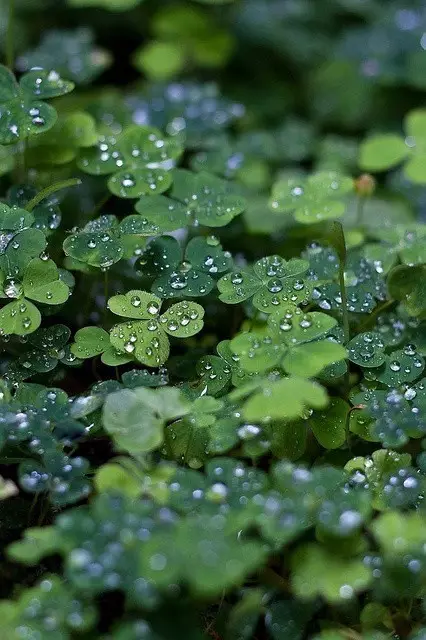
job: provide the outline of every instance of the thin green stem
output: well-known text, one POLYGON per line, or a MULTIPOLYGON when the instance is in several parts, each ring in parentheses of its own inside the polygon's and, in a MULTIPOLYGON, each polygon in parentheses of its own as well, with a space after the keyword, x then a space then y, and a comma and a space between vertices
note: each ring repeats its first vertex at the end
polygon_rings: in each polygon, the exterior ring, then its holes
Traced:
POLYGON ((9 0, 9 7, 8 22, 6 38, 6 64, 9 69, 13 71, 14 65, 14 49, 15 35, 14 31, 15 23, 15 0, 9 0))
POLYGON ((342 304, 343 327, 344 331, 344 337, 345 345, 350 339, 350 328, 348 306, 347 295, 345 281, 345 263, 340 260, 339 263, 339 282, 342 304))
POLYGON ((81 180, 78 178, 72 178, 54 184, 40 191, 25 207, 27 211, 31 212, 38 204, 51 195, 56 192, 69 187, 76 186, 81 184, 81 180))
POLYGON ((104 304, 104 319, 106 319, 108 311, 108 303, 109 287, 108 270, 104 270, 104 299, 105 297, 104 304))

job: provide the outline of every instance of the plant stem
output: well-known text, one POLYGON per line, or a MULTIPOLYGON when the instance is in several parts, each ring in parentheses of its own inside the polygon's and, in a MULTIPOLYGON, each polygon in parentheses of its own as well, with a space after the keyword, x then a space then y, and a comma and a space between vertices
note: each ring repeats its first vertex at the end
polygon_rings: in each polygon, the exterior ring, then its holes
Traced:
POLYGON ((347 306, 347 295, 344 276, 345 272, 345 263, 340 260, 339 263, 339 283, 342 302, 343 325, 344 333, 344 338, 345 344, 349 341, 350 337, 350 333, 349 314, 347 306))
POLYGON ((26 206, 25 209, 30 212, 42 201, 54 193, 58 191, 69 187, 76 186, 81 184, 81 180, 78 178, 72 178, 54 184, 42 190, 29 201, 26 206))
POLYGON ((9 0, 9 7, 8 22, 6 38, 6 64, 9 69, 13 71, 14 65, 14 36, 15 8, 15 0, 9 0))
POLYGON ((104 306, 104 320, 106 319, 108 311, 108 284, 109 286, 108 277, 108 272, 107 268, 104 272, 104 299, 105 297, 104 306))

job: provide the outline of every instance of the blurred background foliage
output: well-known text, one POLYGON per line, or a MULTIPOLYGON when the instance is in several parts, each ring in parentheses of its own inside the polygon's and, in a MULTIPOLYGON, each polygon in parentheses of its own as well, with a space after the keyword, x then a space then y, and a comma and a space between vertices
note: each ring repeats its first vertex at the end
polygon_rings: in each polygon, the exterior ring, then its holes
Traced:
MULTIPOLYGON (((176 135, 185 135, 186 143, 197 152, 191 161, 193 166, 238 179, 251 193, 250 205, 242 220, 251 233, 269 234, 279 231, 284 219, 271 213, 266 205, 271 183, 278 177, 322 168, 356 173, 359 143, 368 133, 389 132, 402 133, 402 118, 410 109, 423 105, 426 82, 426 9, 423 1, 341 0, 251 0, 187 2, 143 0, 16 0, 17 25, 15 29, 16 69, 23 72, 34 66, 53 67, 77 84, 80 90, 58 101, 59 114, 82 109, 103 120, 106 128, 118 133, 124 124, 149 122, 176 135)), ((426 200, 422 189, 412 188, 398 169, 385 176, 377 197, 391 199, 403 217, 410 218, 413 207, 425 216, 426 200)), ((5 46, 7 7, 0 7, 0 47, 5 46)), ((39 181, 43 181, 42 163, 36 149, 33 162, 39 181)), ((0 149, 0 174, 10 169, 10 161, 0 149)))

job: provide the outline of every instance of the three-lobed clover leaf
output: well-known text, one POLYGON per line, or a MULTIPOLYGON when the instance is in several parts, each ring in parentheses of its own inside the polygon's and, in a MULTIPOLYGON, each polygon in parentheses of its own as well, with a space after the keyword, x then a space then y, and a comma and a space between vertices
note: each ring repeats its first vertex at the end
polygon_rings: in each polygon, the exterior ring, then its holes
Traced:
POLYGON ((44 328, 40 328, 36 331, 28 336, 27 341, 29 348, 13 362, 9 364, 6 374, 7 379, 16 380, 23 380, 37 373, 46 373, 53 370, 57 366, 59 361, 67 362, 67 354, 65 348, 71 333, 70 329, 66 326, 61 324, 57 324, 52 326, 44 328))
POLYGON ((268 317, 269 330, 240 334, 231 340, 230 347, 232 352, 238 356, 240 367, 245 371, 252 373, 263 372, 279 365, 289 374, 307 378, 316 376, 326 367, 346 358, 347 352, 337 341, 328 339, 329 332, 336 326, 337 322, 334 318, 318 312, 312 312, 305 314, 298 308, 289 306, 281 311, 276 311, 268 317))
POLYGON ((366 139, 361 146, 359 163, 362 169, 373 172, 391 169, 406 160, 403 170, 406 177, 412 182, 418 184, 426 184, 425 160, 426 156, 426 109, 416 109, 407 115, 404 122, 405 136, 401 136, 397 134, 378 134, 366 139))
POLYGON ((307 179, 290 178, 286 180, 279 181, 273 186, 272 197, 270 205, 273 210, 280 213, 292 213, 297 222, 307 224, 315 223, 324 220, 337 218, 342 216, 345 210, 344 197, 353 190, 353 179, 334 172, 320 172, 309 176, 307 179))
POLYGON ((133 390, 126 389, 119 391, 108 396, 103 408, 103 422, 105 430, 111 435, 119 449, 135 453, 141 453, 153 450, 161 445, 163 441, 166 422, 186 414, 188 410, 187 406, 178 389, 164 388, 153 390, 141 387, 133 390))
POLYGON ((42 101, 64 95, 74 89, 74 83, 62 79, 56 71, 32 70, 22 76, 18 84, 12 73, 5 66, 0 66, 0 144, 11 144, 48 130, 55 124, 57 117, 56 109, 42 101))
POLYGON ((232 267, 232 258, 229 252, 224 251, 216 237, 197 237, 190 240, 183 251, 178 241, 170 236, 163 236, 152 241, 136 264, 144 277, 155 278, 152 287, 152 291, 162 298, 199 297, 209 294, 215 285, 214 276, 228 270, 232 267))
POLYGON ((161 231, 173 231, 191 224, 196 226, 201 225, 209 227, 221 227, 230 223, 233 218, 244 211, 246 204, 244 198, 240 196, 233 186, 221 178, 205 172, 195 173, 182 169, 173 171, 173 186, 168 197, 164 196, 142 197, 136 204, 135 208, 149 223, 157 225, 161 231))
POLYGON ((179 142, 170 138, 163 136, 159 130, 151 127, 131 125, 117 136, 102 135, 97 146, 81 153, 78 164, 81 170, 92 175, 107 175, 112 174, 108 181, 108 187, 113 194, 122 198, 139 198, 144 195, 162 193, 170 187, 173 179, 172 169, 182 153, 183 149, 179 142))
POLYGON ((114 314, 131 319, 126 322, 115 325, 110 332, 110 343, 120 353, 131 357, 148 366, 157 367, 165 363, 169 356, 170 346, 168 335, 180 338, 186 338, 194 335, 202 329, 203 323, 204 309, 198 303, 183 301, 175 304, 168 308, 166 312, 160 315, 161 299, 154 295, 144 291, 132 290, 123 295, 112 296, 108 301, 108 307, 114 314))
MULTIPOLYGON (((386 297, 386 287, 382 270, 376 270, 374 262, 368 260, 355 249, 348 252, 344 273, 347 298, 347 310, 351 313, 370 313, 376 306, 378 301, 383 301, 386 297)), ((328 311, 333 310, 340 310, 342 306, 342 298, 339 280, 339 264, 337 255, 335 251, 314 243, 303 253, 304 258, 308 260, 310 264, 309 278, 314 286, 312 293, 312 298, 322 310, 328 311)))
POLYGON ((104 215, 87 223, 82 230, 72 234, 67 237, 63 244, 64 253, 68 256, 91 266, 103 269, 107 269, 117 262, 122 258, 124 253, 123 244, 120 239, 118 222, 115 216, 109 215, 104 215))
POLYGON ((309 285, 305 278, 309 265, 307 261, 301 259, 293 258, 287 261, 276 254, 259 260, 252 266, 225 275, 218 282, 218 288, 220 292, 220 300, 228 304, 237 304, 253 297, 253 304, 256 308, 265 313, 271 313, 280 306, 296 305, 309 299, 310 293, 309 285))
POLYGON ((57 305, 65 303, 69 296, 69 287, 60 277, 60 273, 54 262, 49 259, 33 258, 23 272, 22 282, 14 278, 6 277, 0 270, 0 281, 2 292, 0 297, 15 299, 0 310, 0 328, 2 333, 23 335, 34 332, 41 323, 41 315, 39 310, 30 300, 49 305, 57 305))

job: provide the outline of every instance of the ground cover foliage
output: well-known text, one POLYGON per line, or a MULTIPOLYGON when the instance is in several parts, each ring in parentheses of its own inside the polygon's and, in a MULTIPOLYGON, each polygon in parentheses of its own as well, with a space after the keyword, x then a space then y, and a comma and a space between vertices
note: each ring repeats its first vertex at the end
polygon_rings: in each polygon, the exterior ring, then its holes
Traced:
POLYGON ((169 1, 139 0, 7 0, 0 5, 0 247, 0 615, 2 640, 353 640, 426 639, 426 225, 426 11, 421 0, 227 0, 169 1))

